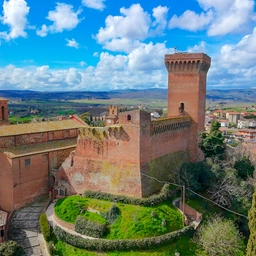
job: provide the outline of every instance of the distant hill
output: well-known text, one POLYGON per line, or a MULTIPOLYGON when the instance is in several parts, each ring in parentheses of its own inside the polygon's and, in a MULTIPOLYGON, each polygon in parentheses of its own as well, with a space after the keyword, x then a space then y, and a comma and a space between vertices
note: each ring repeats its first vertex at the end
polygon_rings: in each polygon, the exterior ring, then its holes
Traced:
MULTIPOLYGON (((154 88, 156 89, 135 90, 137 89, 118 90, 97 92, 87 91, 81 91, 59 92, 44 92, 25 90, 0 90, 0 97, 7 98, 11 100, 23 100, 21 101, 32 100, 55 101, 81 99, 104 99, 119 98, 130 99, 138 98, 167 99, 167 89, 162 89, 154 88)), ((255 102, 256 98, 256 89, 234 89, 230 90, 207 90, 207 99, 217 101, 255 102)))

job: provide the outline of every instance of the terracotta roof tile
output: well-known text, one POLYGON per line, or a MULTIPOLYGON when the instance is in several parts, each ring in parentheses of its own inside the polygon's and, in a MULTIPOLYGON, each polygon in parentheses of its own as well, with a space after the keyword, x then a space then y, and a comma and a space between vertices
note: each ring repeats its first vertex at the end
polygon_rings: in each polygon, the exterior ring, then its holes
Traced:
POLYGON ((7 148, 2 148, 0 149, 4 154, 10 158, 14 158, 24 156, 36 154, 41 153, 45 153, 56 150, 61 149, 76 147, 77 142, 77 138, 73 138, 75 139, 70 139, 54 141, 42 143, 26 145, 21 146, 17 147, 7 148))
POLYGON ((61 121, 53 121, 36 123, 20 124, 1 126, 0 127, 0 137, 10 136, 14 135, 27 134, 43 132, 53 131, 70 129, 74 129, 86 126, 82 124, 72 120, 63 120, 61 121))

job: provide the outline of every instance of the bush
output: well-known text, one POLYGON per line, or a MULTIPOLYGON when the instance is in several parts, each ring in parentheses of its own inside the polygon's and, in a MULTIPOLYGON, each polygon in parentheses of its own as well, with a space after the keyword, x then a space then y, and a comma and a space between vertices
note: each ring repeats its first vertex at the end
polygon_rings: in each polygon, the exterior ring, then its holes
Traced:
POLYGON ((181 230, 176 231, 166 234, 160 236, 140 239, 113 240, 99 239, 87 239, 77 236, 68 233, 57 226, 54 227, 54 234, 56 235, 57 239, 69 244, 73 246, 78 248, 90 250, 109 251, 118 250, 116 251, 129 250, 134 250, 149 249, 159 247, 163 245, 166 245, 178 238, 180 236, 184 235, 188 235, 192 236, 194 233, 194 226, 190 225, 185 227, 181 230))
POLYGON ((50 239, 51 231, 50 233, 50 228, 47 218, 46 214, 44 213, 45 214, 41 214, 39 220, 41 231, 43 235, 45 240, 48 242, 50 239))
POLYGON ((9 241, 1 243, 0 244, 0 255, 3 256, 20 256, 25 255, 24 249, 15 242, 16 241, 9 240, 9 241))
POLYGON ((104 213, 104 212, 100 214, 107 220, 109 224, 112 224, 117 218, 120 214, 120 210, 119 209, 116 205, 112 205, 112 206, 108 212, 106 213, 104 213))
POLYGON ((158 195, 154 195, 150 197, 146 198, 135 198, 124 196, 119 196, 107 193, 96 191, 85 191, 84 194, 85 197, 91 198, 104 200, 117 202, 117 201, 125 204, 129 204, 145 206, 151 206, 152 202, 154 204, 158 204, 175 195, 177 191, 175 190, 170 190, 170 185, 166 184, 162 187, 162 188, 160 193, 158 195))
POLYGON ((86 235, 97 238, 103 237, 103 236, 106 231, 107 230, 106 225, 102 224, 101 223, 88 220, 85 218, 81 216, 78 216, 75 222, 75 231, 81 234, 86 235))
POLYGON ((55 255, 56 249, 54 245, 54 242, 52 241, 50 241, 47 246, 48 247, 48 251, 50 254, 51 255, 55 255))

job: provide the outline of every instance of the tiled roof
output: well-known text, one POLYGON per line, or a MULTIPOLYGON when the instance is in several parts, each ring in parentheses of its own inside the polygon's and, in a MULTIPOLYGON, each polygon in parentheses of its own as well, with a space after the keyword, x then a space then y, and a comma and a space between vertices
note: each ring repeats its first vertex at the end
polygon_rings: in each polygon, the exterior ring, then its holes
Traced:
POLYGON ((0 151, 2 151, 7 157, 11 158, 15 158, 23 156, 31 155, 41 153, 45 153, 56 150, 61 149, 76 147, 77 142, 77 138, 73 138, 75 139, 69 139, 54 141, 42 143, 26 145, 10 148, 1 148, 0 151))
POLYGON ((74 129, 86 126, 82 124, 72 120, 63 120, 61 121, 53 121, 36 123, 20 124, 11 125, 5 126, 0 126, 0 137, 10 136, 15 135, 26 134, 43 132, 54 131, 70 129, 74 129))
POLYGON ((0 227, 5 226, 7 221, 7 213, 3 211, 0 210, 0 227))
POLYGON ((8 101, 8 99, 1 97, 0 96, 0 100, 4 100, 8 101))

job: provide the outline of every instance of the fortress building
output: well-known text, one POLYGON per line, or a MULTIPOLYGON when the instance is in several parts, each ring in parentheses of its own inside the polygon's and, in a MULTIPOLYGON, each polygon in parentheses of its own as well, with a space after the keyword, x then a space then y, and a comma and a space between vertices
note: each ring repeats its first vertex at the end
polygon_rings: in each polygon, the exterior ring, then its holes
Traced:
POLYGON ((206 77, 211 61, 210 57, 202 53, 177 53, 165 55, 165 63, 168 73, 168 117, 152 121, 149 113, 142 110, 137 110, 119 113, 117 108, 111 106, 109 114, 105 120, 106 126, 102 128, 96 127, 86 127, 80 128, 76 148, 63 163, 55 176, 56 180, 55 187, 57 193, 68 194, 81 194, 86 190, 100 191, 118 195, 126 195, 136 197, 143 197, 148 196, 160 190, 161 184, 148 176, 161 180, 171 179, 177 172, 182 163, 190 161, 199 161, 203 159, 203 155, 197 145, 198 133, 204 130, 206 87, 206 77))
POLYGON ((44 194, 48 194, 49 190, 54 187, 54 178, 50 174, 58 169, 62 163, 75 148, 78 134, 78 128, 86 126, 80 119, 74 116, 69 120, 35 123, 8 125, 8 109, 7 104, 8 100, 0 98, 0 108, 2 111, 0 118, 0 133, 0 209, 10 212, 23 206, 32 200, 36 197, 44 194))

